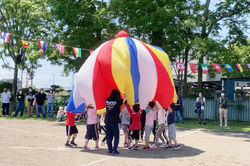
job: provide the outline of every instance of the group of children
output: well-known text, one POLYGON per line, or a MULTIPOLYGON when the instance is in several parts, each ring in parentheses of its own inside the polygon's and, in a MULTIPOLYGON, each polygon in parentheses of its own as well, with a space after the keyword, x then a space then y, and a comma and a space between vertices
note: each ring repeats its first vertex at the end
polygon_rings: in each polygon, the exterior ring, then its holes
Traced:
MULTIPOLYGON (((124 133, 124 147, 128 148, 128 150, 138 150, 139 148, 138 144, 140 139, 140 134, 142 139, 144 132, 145 134, 144 145, 143 149, 147 150, 151 148, 159 148, 157 147, 170 148, 176 150, 180 148, 177 142, 176 137, 175 123, 174 104, 171 104, 169 108, 166 111, 157 101, 155 102, 153 101, 149 103, 147 108, 145 110, 141 110, 139 104, 136 104, 131 107, 125 101, 122 106, 120 114, 121 123, 120 126, 124 133), (152 144, 150 146, 150 136, 152 131, 154 135, 154 139, 152 144), (158 127, 157 131, 154 131, 156 127, 156 121, 158 121, 158 127), (162 145, 159 144, 159 138, 162 142, 162 145), (166 134, 168 130, 168 138, 166 134)), ((82 151, 86 151, 90 150, 88 147, 89 140, 93 139, 95 142, 95 146, 94 150, 99 150, 99 133, 102 129, 106 135, 105 122, 105 114, 101 114, 99 119, 95 108, 90 105, 87 108, 87 131, 85 137, 85 142, 82 151)), ((67 113, 66 128, 67 141, 65 144, 66 147, 72 147, 77 146, 74 141, 77 135, 78 131, 75 125, 75 114, 68 111, 67 113)), ((106 136, 101 140, 101 145, 105 146, 106 136)))

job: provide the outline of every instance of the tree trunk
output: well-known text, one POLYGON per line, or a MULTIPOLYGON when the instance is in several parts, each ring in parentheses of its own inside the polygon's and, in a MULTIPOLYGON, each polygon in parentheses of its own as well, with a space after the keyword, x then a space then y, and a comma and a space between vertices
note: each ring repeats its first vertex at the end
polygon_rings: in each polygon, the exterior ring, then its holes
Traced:
MULTIPOLYGON (((204 11, 203 18, 203 23, 201 33, 201 38, 203 39, 207 37, 208 36, 207 32, 207 28, 208 24, 207 23, 209 10, 210 0, 206 0, 204 11)), ((198 68, 198 88, 201 89, 202 89, 202 78, 203 74, 202 71, 201 64, 203 64, 204 59, 204 55, 201 55, 200 59, 199 57, 198 68)))
POLYGON ((153 31, 152 34, 152 44, 157 46, 162 47, 162 42, 163 44, 162 40, 163 42, 163 36, 162 38, 163 34, 162 36, 163 33, 159 31, 153 31))
MULTIPOLYGON (((13 62, 15 63, 14 72, 14 74, 12 86, 12 90, 13 100, 13 104, 12 102, 13 106, 13 107, 11 108, 15 110, 16 106, 16 98, 17 86, 18 72, 18 67, 16 63, 17 62, 13 62)), ((10 111, 12 111, 11 109, 10 111)))
POLYGON ((198 88, 201 89, 202 89, 202 78, 203 76, 201 64, 203 64, 203 59, 204 59, 203 55, 199 58, 198 67, 198 88))
POLYGON ((187 95, 187 75, 188 61, 189 48, 188 46, 185 50, 184 55, 184 63, 185 67, 184 76, 184 90, 183 93, 184 91, 183 96, 184 97, 188 96, 187 95))

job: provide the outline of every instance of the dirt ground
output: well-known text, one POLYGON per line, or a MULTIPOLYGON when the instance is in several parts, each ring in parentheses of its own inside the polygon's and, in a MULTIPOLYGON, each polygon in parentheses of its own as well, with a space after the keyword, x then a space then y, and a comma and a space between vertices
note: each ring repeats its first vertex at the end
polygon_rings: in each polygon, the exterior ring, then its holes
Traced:
MULTIPOLYGON (((0 166, 85 166, 161 166, 165 165, 172 166, 237 166, 250 166, 250 133, 237 133, 208 130, 191 130, 177 129, 177 138, 182 147, 180 150, 176 151, 161 149, 163 148, 146 151, 140 148, 139 151, 129 151, 121 147, 119 149, 121 154, 118 156, 114 156, 107 154, 107 147, 101 147, 101 151, 80 152, 80 148, 83 146, 86 127, 84 124, 78 125, 79 134, 75 142, 81 147, 72 149, 64 147, 65 139, 65 127, 64 123, 43 121, 23 120, 12 120, 0 119, 0 166)), ((121 134, 120 146, 122 146, 123 141, 123 137, 121 134)), ((93 148, 94 144, 92 140, 89 147, 93 148)), ((100 136, 102 139, 103 135, 100 136)))

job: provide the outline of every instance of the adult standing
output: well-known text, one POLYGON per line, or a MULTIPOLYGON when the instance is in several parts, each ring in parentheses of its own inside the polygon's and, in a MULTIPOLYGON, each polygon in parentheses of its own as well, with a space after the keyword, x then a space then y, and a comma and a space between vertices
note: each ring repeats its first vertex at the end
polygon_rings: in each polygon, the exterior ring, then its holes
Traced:
POLYGON ((113 89, 110 95, 106 100, 106 111, 105 122, 107 139, 108 151, 109 153, 118 154, 120 153, 117 150, 119 142, 119 128, 118 124, 121 123, 120 116, 119 118, 120 112, 120 107, 123 103, 123 101, 120 97, 120 93, 117 89, 113 89), (113 139, 114 137, 114 145, 112 145, 113 139))
POLYGON ((224 118, 224 124, 226 128, 227 126, 227 116, 228 112, 227 107, 227 98, 226 98, 224 93, 221 93, 221 95, 218 100, 219 104, 219 110, 220 122, 220 126, 224 125, 223 124, 223 116, 224 118))
POLYGON ((203 93, 201 92, 199 92, 199 96, 196 100, 196 109, 197 111, 199 124, 203 124, 206 125, 205 118, 205 114, 204 116, 205 112, 205 97, 203 97, 203 93))
POLYGON ((28 105, 28 116, 31 117, 33 116, 33 104, 35 97, 35 95, 33 91, 32 87, 29 87, 27 95, 28 105))
POLYGON ((178 98, 176 105, 175 103, 174 106, 174 110, 175 118, 175 122, 178 123, 178 118, 180 122, 183 123, 184 123, 183 119, 181 115, 182 103, 182 99, 179 95, 178 98))
POLYGON ((2 108, 2 116, 8 116, 10 115, 9 111, 9 107, 10 103, 11 95, 7 90, 7 88, 4 88, 4 92, 1 94, 2 108))
POLYGON ((16 97, 18 102, 17 105, 16 111, 14 115, 15 117, 19 114, 18 113, 20 109, 21 111, 20 115, 22 118, 24 110, 24 105, 25 95, 23 94, 21 88, 18 92, 17 96, 16 97))
POLYGON ((40 115, 40 111, 42 114, 44 119, 46 117, 44 107, 44 103, 46 99, 46 93, 45 95, 44 90, 42 87, 38 93, 37 93, 35 97, 36 103, 36 114, 39 119, 40 115))
POLYGON ((47 103, 47 118, 53 118, 54 108, 54 104, 55 96, 52 90, 51 89, 47 95, 47 100, 48 98, 47 103))

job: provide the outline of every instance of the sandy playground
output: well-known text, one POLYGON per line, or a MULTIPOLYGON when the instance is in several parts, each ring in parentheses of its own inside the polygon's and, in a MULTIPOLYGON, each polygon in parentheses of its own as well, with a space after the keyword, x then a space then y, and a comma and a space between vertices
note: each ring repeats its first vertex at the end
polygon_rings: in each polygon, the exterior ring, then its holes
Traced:
MULTIPOLYGON (((141 149, 143 145, 141 144, 139 151, 129 151, 121 147, 119 148, 120 156, 114 156, 107 154, 107 148, 102 146, 100 151, 80 152, 80 149, 83 145, 86 126, 82 124, 78 124, 79 135, 76 140, 80 148, 69 149, 64 147, 65 139, 65 127, 64 122, 54 122, 30 120, 12 120, 0 119, 0 166, 161 166, 165 165, 172 166, 250 166, 250 133, 237 133, 208 130, 193 130, 177 129, 177 135, 178 141, 182 147, 180 150, 176 151, 161 149, 154 149, 147 151, 141 149)), ((123 146, 123 137, 121 137, 120 146, 123 146)), ((91 141, 89 147, 94 147, 93 141, 91 141)), ((99 136, 103 139, 103 134, 99 136)))

